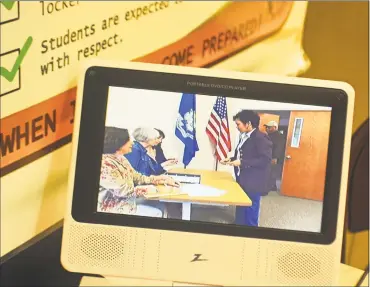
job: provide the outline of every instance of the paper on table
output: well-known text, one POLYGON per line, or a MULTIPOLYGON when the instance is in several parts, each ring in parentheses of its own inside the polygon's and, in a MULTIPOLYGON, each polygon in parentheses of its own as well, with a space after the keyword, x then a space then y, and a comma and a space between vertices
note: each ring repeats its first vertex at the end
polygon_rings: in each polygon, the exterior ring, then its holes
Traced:
POLYGON ((181 185, 180 189, 191 197, 219 197, 226 193, 226 191, 218 189, 208 186, 200 184, 183 184, 185 185, 181 185))

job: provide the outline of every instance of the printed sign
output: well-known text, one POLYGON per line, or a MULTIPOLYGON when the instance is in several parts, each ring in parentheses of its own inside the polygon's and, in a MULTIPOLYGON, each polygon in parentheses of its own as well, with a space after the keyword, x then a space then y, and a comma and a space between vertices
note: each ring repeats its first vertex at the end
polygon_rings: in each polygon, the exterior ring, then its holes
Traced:
MULTIPOLYGON (((30 36, 26 38, 22 48, 9 52, 1 56, 7 65, 1 66, 2 96, 17 97, 9 94, 21 90, 21 78, 26 77, 44 78, 42 85, 49 84, 49 78, 64 74, 59 71, 69 69, 73 66, 71 61, 79 61, 86 58, 97 56, 114 51, 116 57, 122 58, 117 50, 117 46, 123 46, 125 38, 116 30, 125 22, 139 20, 165 9, 176 9, 185 3, 178 2, 156 2, 139 6, 134 9, 128 9, 124 15, 115 14, 98 21, 72 28, 64 28, 65 32, 56 36, 46 37, 30 36), (39 58, 44 59, 50 54, 50 61, 40 61, 38 75, 35 67, 30 67, 34 73, 21 76, 21 65, 25 60, 25 65, 34 63, 26 58, 33 57, 33 53, 39 53, 39 58), (80 46, 72 51, 67 47, 79 45, 80 46), (97 34, 101 35, 100 39, 95 39, 97 34), (80 45, 88 41, 90 45, 80 45), (111 33, 112 28, 115 32, 111 33)), ((195 29, 177 41, 144 56, 133 59, 135 61, 201 67, 207 67, 233 54, 280 29, 288 17, 293 3, 289 2, 234 2, 222 4, 216 14, 208 18, 195 29)), ((47 153, 52 151, 61 145, 61 139, 65 145, 72 132, 72 124, 66 124, 63 120, 65 115, 72 116, 71 104, 74 100, 75 95, 73 87, 68 90, 36 105, 13 114, 2 119, 2 128, 0 140, 2 161, 1 162, 2 176, 47 153)), ((70 9, 92 9, 97 4, 75 1, 49 2, 45 1, 38 3, 19 3, 11 7, 5 1, 2 5, 8 10, 25 6, 24 10, 36 6, 43 17, 51 17, 57 13, 63 13, 70 9)), ((31 89, 30 85, 23 89, 31 89)), ((4 11, 6 16, 9 11, 4 11)))

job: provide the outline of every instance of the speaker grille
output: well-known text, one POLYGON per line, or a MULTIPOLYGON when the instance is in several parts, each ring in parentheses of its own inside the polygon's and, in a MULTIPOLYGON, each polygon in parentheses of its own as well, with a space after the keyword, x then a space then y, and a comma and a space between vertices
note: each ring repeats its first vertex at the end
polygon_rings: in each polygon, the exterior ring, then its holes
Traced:
POLYGON ((312 280, 316 275, 320 273, 321 268, 321 262, 311 254, 303 253, 297 253, 289 252, 278 259, 277 266, 278 264, 278 269, 285 277, 290 278, 299 278, 305 280, 312 280), (308 267, 306 268, 302 267, 302 263, 308 267))
POLYGON ((89 257, 93 259, 107 261, 112 261, 116 259, 123 254, 123 249, 119 248, 123 243, 116 237, 112 235, 102 235, 92 234, 82 240, 81 247, 81 251, 89 257), (96 253, 95 250, 105 250, 105 253, 96 253))
POLYGON ((112 232, 112 229, 103 227, 99 228, 83 227, 76 225, 72 225, 70 228, 69 244, 70 250, 68 253, 68 259, 71 264, 82 266, 91 266, 103 268, 108 268, 117 265, 123 266, 126 265, 124 253, 125 249, 123 248, 126 238, 126 234, 125 230, 113 230, 117 232, 112 232))
POLYGON ((303 286, 331 286, 336 283, 336 279, 340 264, 340 260, 334 248, 330 246, 325 246, 306 244, 275 242, 264 240, 257 241, 246 239, 244 246, 241 268, 241 279, 244 284, 275 284, 286 286, 296 285, 303 286))
POLYGON ((302 244, 276 244, 275 242, 273 250, 275 259, 271 262, 277 262, 272 267, 274 279, 281 284, 293 284, 307 286, 329 286, 335 283, 335 277, 337 273, 335 269, 339 264, 339 259, 334 256, 335 253, 330 246, 326 246, 302 244))
POLYGON ((105 227, 103 226, 91 226, 71 225, 69 228, 69 244, 68 259, 69 263, 75 266, 81 271, 86 267, 90 268, 117 269, 127 272, 139 273, 145 270, 158 272, 156 271, 159 269, 158 254, 160 247, 160 232, 151 232, 150 238, 147 238, 147 231, 143 229, 122 228, 118 228, 110 226, 105 227), (158 267, 153 269, 153 265, 158 267))

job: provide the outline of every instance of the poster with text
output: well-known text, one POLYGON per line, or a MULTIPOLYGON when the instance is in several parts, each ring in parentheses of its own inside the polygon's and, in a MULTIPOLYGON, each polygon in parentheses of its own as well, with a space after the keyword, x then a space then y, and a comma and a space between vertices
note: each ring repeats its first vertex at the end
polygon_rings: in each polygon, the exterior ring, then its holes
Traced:
POLYGON ((84 61, 92 58, 214 68, 263 73, 271 73, 285 75, 296 75, 306 70, 310 64, 301 46, 307 2, 251 1, 245 2, 209 1, 124 1, 0 1, 0 75, 1 131, 0 139, 1 159, 1 256, 5 255, 62 219, 64 214, 67 178, 70 160, 70 145, 74 120, 74 107, 79 66, 84 61))

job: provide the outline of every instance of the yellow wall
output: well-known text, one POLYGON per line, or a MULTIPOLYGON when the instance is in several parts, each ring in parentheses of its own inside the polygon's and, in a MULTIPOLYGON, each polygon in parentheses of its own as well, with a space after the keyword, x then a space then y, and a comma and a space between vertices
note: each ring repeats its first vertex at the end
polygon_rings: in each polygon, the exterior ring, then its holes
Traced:
MULTIPOLYGON (((347 2, 310 2, 308 6, 307 16, 304 39, 304 48, 313 64, 304 76, 315 78, 345 81, 349 83, 354 87, 356 92, 355 111, 353 130, 357 129, 365 119, 369 117, 369 74, 368 70, 369 64, 368 52, 369 46, 369 30, 368 26, 369 12, 369 2, 362 2, 349 1, 347 2)), ((369 231, 356 234, 347 233, 347 264, 364 269, 369 261, 369 231)))

